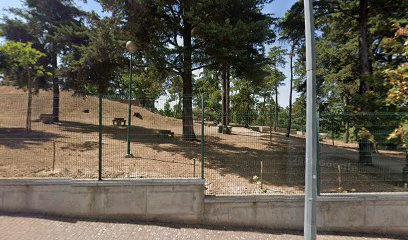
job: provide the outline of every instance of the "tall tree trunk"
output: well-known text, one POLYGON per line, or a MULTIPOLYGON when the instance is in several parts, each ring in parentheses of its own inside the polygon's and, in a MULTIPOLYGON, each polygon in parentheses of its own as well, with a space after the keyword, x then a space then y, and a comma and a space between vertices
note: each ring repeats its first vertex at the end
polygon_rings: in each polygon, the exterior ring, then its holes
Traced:
POLYGON ((346 125, 345 130, 345 137, 344 141, 345 143, 349 143, 350 139, 350 127, 349 120, 346 120, 345 125, 346 125))
MULTIPOLYGON (((252 117, 250 113, 251 109, 250 107, 250 103, 248 100, 247 105, 247 112, 246 121, 246 125, 249 127, 251 125, 252 121, 251 117, 252 117)), ((250 97, 250 95, 248 98, 249 101, 250 97)))
POLYGON ((262 125, 266 126, 268 123, 268 118, 266 104, 266 100, 267 102, 266 97, 268 96, 264 95, 263 98, 263 104, 262 108, 260 112, 261 118, 260 117, 261 123, 262 125))
MULTIPOLYGON (((361 102, 361 108, 363 111, 367 111, 367 105, 364 100, 367 92, 369 88, 368 82, 371 76, 369 61, 368 52, 368 29, 367 25, 368 21, 368 0, 360 0, 359 3, 359 49, 360 71, 360 81, 359 92, 362 99, 361 102)), ((363 136, 359 143, 359 162, 364 164, 371 165, 372 163, 372 156, 371 143, 369 139, 363 136)))
POLYGON ((32 82, 29 70, 27 73, 28 77, 28 98, 27 107, 26 124, 26 131, 29 136, 31 133, 31 124, 32 106, 32 82))
POLYGON ((230 72, 229 65, 227 70, 226 87, 226 101, 227 107, 226 105, 227 122, 227 127, 230 123, 230 117, 231 119, 230 112, 230 72))
POLYGON ((53 122, 59 122, 59 106, 60 98, 59 81, 58 77, 56 75, 57 67, 58 69, 57 62, 57 54, 55 53, 53 53, 52 60, 52 65, 54 72, 53 81, 52 79, 53 89, 53 107, 52 111, 53 117, 53 122))
POLYGON ((269 126, 269 139, 271 145, 272 143, 272 129, 273 125, 272 124, 273 120, 272 109, 272 95, 270 95, 269 100, 270 104, 269 105, 269 113, 270 117, 269 126))
MULTIPOLYGON (((277 131, 278 119, 279 116, 278 115, 279 110, 278 105, 278 82, 276 78, 275 83, 275 116, 274 129, 275 133, 277 131)), ((274 67, 275 74, 276 76, 276 63, 274 67)))
POLYGON ((224 66, 222 70, 222 117, 223 133, 229 133, 228 128, 227 128, 229 124, 230 120, 230 75, 229 66, 224 66))
MULTIPOLYGON (((359 92, 363 97, 368 90, 369 86, 367 81, 368 81, 371 75, 369 62, 368 51, 368 29, 367 25, 368 21, 368 0, 360 0, 359 5, 359 49, 360 71, 360 81, 359 92)), ((365 108, 364 103, 362 107, 365 108)))
POLYGON ((193 92, 192 79, 192 26, 188 18, 187 14, 190 9, 189 1, 184 1, 183 24, 183 44, 184 48, 183 57, 183 115, 183 138, 186 140, 197 140, 194 132, 193 118, 192 105, 192 97, 193 92))
POLYGON ((290 58, 290 88, 289 105, 289 111, 288 126, 286 136, 287 138, 288 136, 289 138, 292 125, 292 101, 293 83, 293 60, 295 44, 293 44, 291 49, 290 58))
MULTIPOLYGON (((349 143, 350 139, 350 123, 348 117, 348 115, 345 122, 345 136, 344 141, 345 143, 349 143)), ((349 97, 350 96, 346 95, 344 97, 344 105, 347 106, 349 105, 349 97)))
POLYGON ((224 130, 227 126, 227 71, 225 66, 224 65, 222 72, 222 123, 224 130))

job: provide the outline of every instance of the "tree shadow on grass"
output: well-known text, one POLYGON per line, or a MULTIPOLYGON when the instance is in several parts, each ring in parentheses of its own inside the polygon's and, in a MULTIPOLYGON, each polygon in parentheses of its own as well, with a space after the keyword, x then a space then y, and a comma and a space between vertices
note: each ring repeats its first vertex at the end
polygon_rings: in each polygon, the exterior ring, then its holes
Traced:
POLYGON ((4 146, 11 149, 25 149, 31 146, 40 145, 53 139, 61 137, 61 135, 35 130, 31 130, 31 134, 27 134, 26 129, 24 128, 0 128, 0 146, 4 146))
POLYGON ((90 151, 97 149, 98 149, 99 145, 97 141, 92 141, 74 142, 68 142, 64 141, 65 145, 64 145, 60 147, 62 150, 77 151, 83 152, 90 151))

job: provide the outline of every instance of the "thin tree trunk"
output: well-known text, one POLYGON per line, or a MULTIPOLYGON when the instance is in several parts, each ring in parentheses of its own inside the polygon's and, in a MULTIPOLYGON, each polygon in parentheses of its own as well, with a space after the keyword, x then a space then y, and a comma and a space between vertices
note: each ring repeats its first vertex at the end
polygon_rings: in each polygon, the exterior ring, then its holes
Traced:
POLYGON ((196 136, 195 136, 193 123, 192 100, 193 89, 192 82, 192 26, 188 18, 186 13, 188 13, 190 9, 189 1, 184 1, 183 24, 183 44, 184 48, 183 59, 183 122, 183 138, 186 140, 196 140, 196 136))
POLYGON ((31 124, 32 106, 32 82, 29 70, 28 72, 28 102, 27 107, 26 124, 26 131, 28 135, 31 135, 31 124))
POLYGON ((265 126, 268 124, 268 120, 266 104, 266 95, 264 95, 263 98, 263 105, 260 113, 261 117, 261 124, 265 126))
POLYGON ((272 123, 273 119, 272 110, 272 94, 269 99, 270 100, 269 103, 270 101, 269 110, 270 119, 269 124, 270 124, 269 127, 269 140, 271 145, 272 143, 272 125, 273 127, 272 123))
MULTIPOLYGON (((246 116, 247 121, 246 125, 249 127, 250 126, 252 121, 251 120, 251 116, 250 112, 251 110, 249 100, 247 103, 247 118, 246 116)), ((250 98, 251 97, 247 98, 250 99, 250 98)))
POLYGON ((222 124, 224 129, 226 129, 227 125, 227 72, 226 67, 223 67, 222 74, 222 124))
POLYGON ((347 143, 349 143, 350 135, 350 127, 348 119, 345 124, 346 125, 345 136, 344 142, 347 143))
MULTIPOLYGON (((275 133, 277 131, 278 119, 278 110, 279 112, 278 105, 278 82, 276 78, 275 81, 275 116, 274 129, 275 133)), ((276 76, 276 63, 274 67, 275 74, 276 76)))
MULTIPOLYGON (((363 97, 368 90, 369 87, 367 82, 371 76, 369 63, 368 50, 368 29, 367 25, 368 19, 368 0, 360 0, 359 5, 359 49, 360 71, 360 75, 361 73, 360 80, 359 92, 363 97)), ((362 107, 364 107, 364 103, 362 107)))
POLYGON ((59 122, 59 105, 60 99, 59 80, 57 76, 56 77, 57 65, 57 54, 53 54, 52 59, 52 65, 54 72, 53 81, 52 79, 53 89, 53 107, 52 111, 53 117, 53 122, 59 122))
POLYGON ((226 87, 226 101, 227 107, 226 105, 227 122, 227 127, 230 123, 230 92, 230 71, 229 66, 227 70, 226 87))
MULTIPOLYGON (((360 82, 359 91, 361 98, 362 96, 361 108, 363 111, 367 111, 367 105, 364 100, 367 92, 369 88, 368 82, 371 76, 368 53, 368 29, 367 25, 368 21, 368 0, 360 0, 359 3, 359 49, 360 71, 360 82)), ((359 145, 359 162, 364 164, 371 165, 372 163, 372 156, 371 143, 368 138, 365 137, 360 140, 359 145)))
MULTIPOLYGON (((345 136, 344 141, 345 143, 349 143, 350 139, 350 123, 348 117, 349 116, 346 116, 345 127, 345 136)), ((344 97, 344 105, 347 106, 349 105, 349 97, 350 96, 346 95, 344 97)))
POLYGON ((292 101, 293 83, 293 58, 295 45, 293 43, 290 55, 290 88, 289 105, 289 115, 287 132, 286 137, 289 137, 290 135, 291 128, 292 124, 292 101))

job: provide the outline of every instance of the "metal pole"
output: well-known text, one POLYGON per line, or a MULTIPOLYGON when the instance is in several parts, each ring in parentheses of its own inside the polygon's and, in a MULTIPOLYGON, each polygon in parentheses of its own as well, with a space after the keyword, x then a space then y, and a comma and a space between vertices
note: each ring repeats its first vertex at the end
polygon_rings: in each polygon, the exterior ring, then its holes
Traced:
POLYGON ((306 62, 307 84, 307 90, 306 97, 307 103, 306 110, 307 114, 306 119, 306 157, 305 180, 305 198, 304 221, 304 240, 316 240, 316 211, 317 183, 316 169, 317 155, 317 127, 316 104, 316 87, 315 64, 314 28, 313 9, 312 0, 304 0, 305 22, 306 50, 306 62))
POLYGON ((130 137, 131 127, 131 115, 132 97, 132 70, 133 53, 131 53, 130 56, 130 70, 129 89, 129 102, 128 113, 128 117, 127 136, 127 153, 125 157, 128 158, 132 158, 134 157, 132 153, 131 152, 130 141, 131 141, 130 137))
POLYGON ((205 144, 204 127, 204 118, 205 116, 204 111, 205 103, 204 94, 202 94, 202 118, 201 135, 201 158, 202 156, 201 163, 202 163, 201 170, 201 178, 204 179, 204 173, 205 161, 204 163, 205 155, 205 144))
POLYGON ((56 145, 54 140, 53 143, 53 157, 52 170, 54 174, 55 167, 56 153, 56 145))
POLYGON ((99 145, 99 149, 98 156, 99 160, 98 175, 98 180, 101 181, 102 179, 102 95, 99 95, 99 145))
POLYGON ((195 179, 196 175, 196 158, 193 158, 193 165, 194 163, 193 170, 193 176, 195 179))

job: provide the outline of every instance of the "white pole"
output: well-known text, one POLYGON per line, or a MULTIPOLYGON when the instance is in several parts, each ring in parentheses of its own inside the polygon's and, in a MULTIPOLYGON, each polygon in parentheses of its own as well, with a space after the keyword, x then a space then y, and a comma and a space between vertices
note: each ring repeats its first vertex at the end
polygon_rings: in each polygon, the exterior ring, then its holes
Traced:
POLYGON ((306 64, 307 82, 306 99, 307 103, 306 108, 306 153, 305 182, 305 199, 304 222, 304 240, 316 240, 316 208, 317 186, 316 164, 317 160, 317 146, 318 142, 317 137, 317 124, 316 101, 316 86, 315 63, 314 25, 312 0, 304 0, 305 22, 306 52, 306 64))

